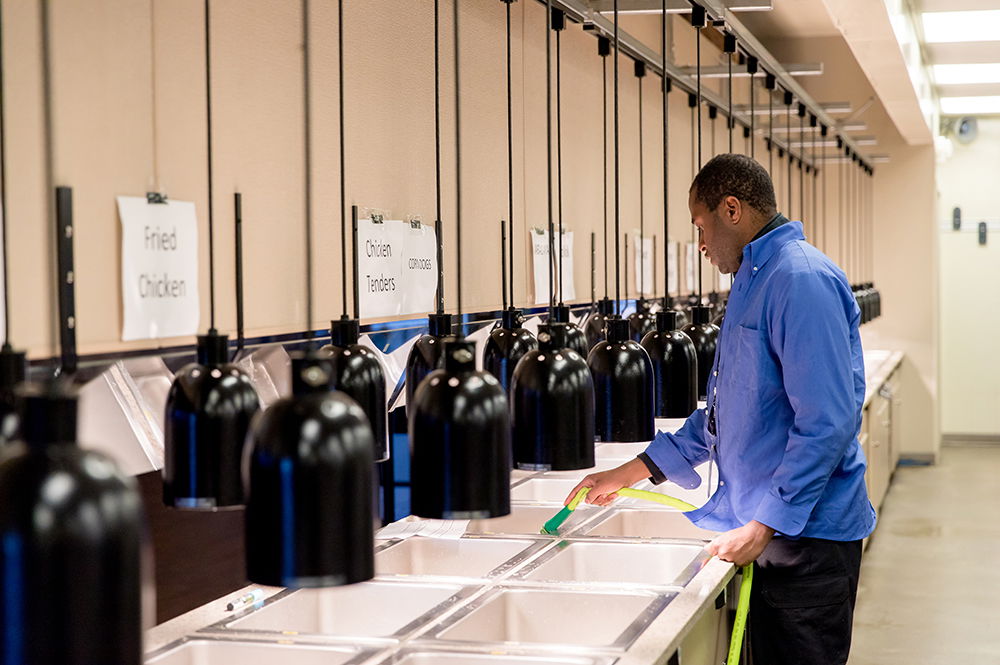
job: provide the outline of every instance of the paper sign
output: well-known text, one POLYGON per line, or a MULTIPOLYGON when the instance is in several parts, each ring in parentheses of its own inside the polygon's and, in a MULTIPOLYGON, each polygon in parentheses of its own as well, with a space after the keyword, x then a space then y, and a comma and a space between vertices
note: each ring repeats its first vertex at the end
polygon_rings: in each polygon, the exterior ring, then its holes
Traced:
POLYGON ((122 336, 123 341, 191 335, 197 333, 199 321, 198 256, 198 229, 194 203, 177 201, 151 204, 143 197, 123 197, 116 197, 122 228, 122 293, 124 318, 122 336))
POLYGON ((679 294, 678 276, 679 262, 678 256, 679 250, 679 242, 670 242, 668 246, 668 290, 670 294, 679 294))
MULTIPOLYGON (((532 246, 535 304, 547 304, 549 300, 549 234, 543 230, 533 229, 529 231, 532 246)), ((574 276, 573 247, 573 232, 564 232, 562 238, 562 300, 571 301, 576 298, 574 276)), ((559 285, 559 262, 553 265, 553 273, 556 277, 556 300, 560 300, 559 285)), ((559 238, 556 234, 555 245, 558 249, 559 238)))
POLYGON ((434 229, 426 225, 413 226, 408 222, 397 220, 387 220, 377 223, 368 218, 358 222, 358 286, 361 318, 373 318, 426 312, 433 309, 437 280, 436 242, 434 229))
POLYGON ((652 238, 647 237, 642 239, 641 243, 637 240, 633 243, 634 273, 634 278, 639 294, 643 296, 652 295, 655 288, 653 277, 654 260, 652 246, 653 245, 652 238))
POLYGON ((686 277, 685 286, 687 290, 693 293, 697 291, 697 261, 698 253, 696 243, 690 242, 686 244, 686 277))

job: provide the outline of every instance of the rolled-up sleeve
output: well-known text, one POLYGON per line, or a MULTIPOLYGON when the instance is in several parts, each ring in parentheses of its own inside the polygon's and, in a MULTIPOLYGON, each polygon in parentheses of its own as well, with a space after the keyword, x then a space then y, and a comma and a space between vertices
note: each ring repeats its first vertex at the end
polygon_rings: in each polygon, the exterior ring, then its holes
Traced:
POLYGON ((705 416, 704 409, 696 409, 676 433, 658 432, 645 451, 645 456, 658 468, 664 478, 686 489, 696 489, 701 483, 701 477, 693 468, 708 459, 709 452, 705 437, 705 416))
POLYGON ((754 519, 788 536, 798 536, 804 529, 833 472, 856 435, 857 422, 851 336, 852 320, 860 315, 851 293, 830 274, 803 271, 792 274, 786 286, 769 305, 772 349, 780 361, 782 382, 794 415, 781 461, 772 476, 769 489, 757 507, 754 519))

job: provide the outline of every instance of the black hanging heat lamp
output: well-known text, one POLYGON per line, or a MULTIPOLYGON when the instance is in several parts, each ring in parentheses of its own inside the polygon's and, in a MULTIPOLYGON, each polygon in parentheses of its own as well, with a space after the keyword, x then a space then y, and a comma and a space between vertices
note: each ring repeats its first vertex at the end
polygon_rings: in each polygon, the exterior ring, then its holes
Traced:
POLYGON ((655 434, 653 405, 654 399, 652 366, 648 354, 639 344, 630 338, 629 322, 621 318, 620 277, 620 180, 618 55, 619 51, 618 31, 619 27, 618 0, 614 0, 614 160, 615 204, 614 226, 616 249, 615 263, 616 313, 606 323, 607 339, 593 347, 588 356, 588 364, 594 380, 595 400, 595 436, 598 441, 630 442, 651 440, 655 434))
POLYGON ((611 41, 601 34, 598 38, 598 53, 602 63, 602 88, 603 112, 602 117, 603 159, 602 163, 603 181, 603 234, 604 256, 604 297, 597 301, 595 310, 589 315, 583 326, 584 333, 590 350, 605 337, 605 329, 608 318, 615 314, 615 302, 608 297, 608 222, 608 140, 607 77, 607 61, 611 51, 611 41))
POLYGON ((331 321, 331 344, 321 350, 330 356, 332 368, 332 387, 345 393, 361 406, 371 426, 375 446, 373 453, 375 462, 385 462, 391 457, 387 427, 387 406, 385 378, 381 362, 370 348, 360 344, 360 304, 358 270, 358 206, 352 206, 352 255, 353 317, 348 315, 347 300, 347 239, 345 125, 343 25, 342 4, 340 14, 338 21, 338 110, 340 145, 339 150, 342 281, 342 314, 340 319, 331 321))
MULTIPOLYGON (((538 329, 539 348, 527 354, 518 365, 514 374, 510 394, 515 466, 525 470, 577 470, 594 466, 594 398, 593 381, 586 360, 571 344, 579 328, 550 318, 550 322, 538 329)), ((552 158, 551 148, 547 155, 549 228, 553 225, 552 158)), ((557 37, 557 65, 559 49, 559 31, 565 26, 561 11, 552 12, 550 0, 547 4, 557 37)), ((550 33, 546 30, 547 78, 551 80, 550 33)), ((554 297, 553 282, 549 282, 550 303, 554 297)), ((547 136, 551 138, 551 120, 547 124, 547 136)))
MULTIPOLYGON (((476 371, 475 344, 462 338, 443 342, 443 367, 428 374, 418 386, 409 410, 409 437, 411 448, 411 511, 419 517, 443 519, 487 519, 510 514, 511 433, 507 398, 504 389, 493 375, 484 371, 476 371)), ((461 150, 459 1, 453 0, 454 59, 455 73, 456 207, 457 307, 460 317, 462 298, 461 150)))
MULTIPOLYGON (((27 370, 26 354, 22 351, 16 351, 10 342, 11 322, 9 301, 10 297, 8 237, 7 230, 10 223, 7 207, 6 149, 7 145, 5 125, 6 98, 4 84, 4 64, 2 50, 0 48, 0 232, 2 232, 2 262, 4 330, 3 346, 0 350, 0 450, 5 443, 14 440, 17 436, 18 424, 15 390, 26 378, 27 370)), ((2 25, 0 25, 0 45, 2 45, 2 25)))
MULTIPOLYGON (((374 576, 373 489, 374 439, 365 411, 343 391, 332 391, 334 374, 333 361, 316 353, 312 341, 312 225, 309 0, 302 1, 305 160, 306 350, 292 356, 292 396, 280 399, 255 418, 248 440, 244 469, 247 497, 245 520, 245 547, 248 579, 254 583, 299 588, 334 586, 366 581, 374 576)), ((343 0, 339 0, 339 17, 343 18, 343 0)))
POLYGON ((628 318, 632 339, 638 342, 642 340, 645 335, 655 329, 654 317, 651 311, 651 303, 645 299, 645 276, 644 265, 645 261, 644 204, 644 170, 643 147, 643 108, 642 83, 646 73, 646 63, 637 59, 634 63, 634 71, 638 84, 638 113, 639 205, 640 232, 637 244, 639 257, 635 264, 638 269, 639 278, 637 286, 638 296, 636 302, 636 309, 628 318))
POLYGON ((516 365, 525 355, 538 347, 535 336, 521 326, 521 311, 514 307, 508 307, 507 292, 507 242, 506 223, 502 221, 501 226, 503 308, 501 314, 500 325, 492 330, 485 343, 483 359, 483 367, 498 380, 505 391, 509 390, 516 365))
POLYGON ((196 362, 186 365, 176 374, 167 397, 164 432, 163 502, 177 509, 212 510, 242 505, 244 500, 241 476, 241 463, 245 441, 251 420, 259 408, 259 401, 249 377, 235 365, 229 362, 228 336, 219 334, 215 326, 214 238, 213 192, 210 21, 209 0, 205 0, 205 78, 206 86, 210 322, 208 333, 197 337, 196 362))
MULTIPOLYGON (((692 341, 697 353, 698 379, 698 399, 706 399, 708 378, 712 368, 718 339, 719 327, 711 323, 713 307, 702 304, 702 268, 700 254, 696 259, 698 263, 698 285, 699 289, 697 301, 691 308, 691 321, 681 329, 692 341)), ((691 24, 696 29, 696 72, 697 102, 699 109, 701 104, 701 32, 707 25, 707 16, 704 9, 697 5, 692 5, 691 24)), ((699 113, 697 129, 698 157, 699 170, 701 167, 701 114, 699 113)))
POLYGON ((38 385, 23 385, 19 390, 21 432, 19 440, 10 444, 0 461, 0 587, 4 591, 0 610, 0 662, 51 665, 98 663, 137 665, 142 662, 142 561, 148 554, 142 502, 134 479, 123 473, 111 459, 99 453, 82 449, 77 443, 78 397, 66 380, 52 380, 38 385))
POLYGON ((707 395, 707 386, 714 360, 720 328, 711 322, 712 314, 712 308, 704 305, 696 305, 691 308, 692 321, 680 330, 689 337, 694 344, 697 354, 698 376, 698 398, 705 401, 707 395))
MULTIPOLYGON (((669 282, 669 172, 668 151, 669 119, 668 94, 670 90, 669 80, 666 76, 666 53, 667 21, 663 21, 661 39, 664 79, 662 104, 663 124, 663 189, 665 194, 663 216, 664 254, 664 278, 665 308, 656 313, 656 330, 646 333, 640 344, 650 357, 654 384, 654 414, 660 418, 686 418, 697 408, 698 390, 698 361, 696 349, 690 338, 679 329, 679 314, 670 307, 669 282)), ((662 0, 662 8, 666 17, 666 0, 662 0)))
POLYGON ((501 261, 503 309, 499 326, 491 331, 484 348, 483 363, 484 369, 492 374, 501 384, 505 391, 509 390, 512 376, 519 361, 527 353, 537 347, 537 341, 531 332, 523 328, 521 310, 514 306, 514 277, 513 156, 512 72, 511 63, 511 4, 514 0, 501 0, 505 6, 506 17, 507 135, 508 215, 510 222, 509 239, 506 222, 501 221, 501 261))
MULTIPOLYGON (((550 291, 550 306, 549 321, 567 325, 565 338, 569 348, 573 349, 582 356, 587 354, 590 348, 583 330, 572 321, 569 307, 564 304, 563 295, 563 256, 562 173, 561 93, 561 33, 565 28, 565 13, 558 9, 552 9, 551 3, 547 3, 547 14, 550 18, 550 27, 556 34, 556 124, 557 165, 558 249, 559 304, 554 304, 554 294, 550 291)), ((546 89, 549 109, 551 107, 551 61, 547 53, 547 84, 546 89)), ((550 267, 553 261, 553 243, 554 225, 551 215, 549 221, 550 267)), ((547 45, 550 38, 547 31, 547 45)))
POLYGON ((518 365, 514 375, 511 390, 511 407, 515 465, 522 470, 579 470, 594 466, 595 397, 593 380, 586 360, 568 345, 567 325, 563 323, 550 323, 539 327, 539 348, 527 354, 518 365))
POLYGON ((426 376, 440 367, 443 355, 442 342, 457 339, 452 330, 453 326, 452 315, 444 312, 444 282, 441 189, 441 145, 440 80, 439 21, 438 0, 434 0, 434 73, 435 161, 436 215, 435 225, 437 270, 436 311, 428 316, 428 333, 421 335, 412 346, 407 358, 406 367, 406 403, 408 411, 413 402, 417 388, 426 376))

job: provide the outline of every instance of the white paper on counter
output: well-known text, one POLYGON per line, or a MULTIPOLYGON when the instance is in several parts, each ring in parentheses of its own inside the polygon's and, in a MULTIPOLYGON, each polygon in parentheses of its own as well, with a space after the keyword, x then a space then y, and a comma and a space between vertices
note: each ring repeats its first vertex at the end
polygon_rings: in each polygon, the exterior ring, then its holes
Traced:
POLYGON ((358 287, 361 317, 366 318, 403 315, 428 311, 432 307, 437 284, 436 236, 433 227, 425 225, 414 226, 401 220, 386 220, 376 223, 369 219, 358 220, 358 287))
POLYGON ((633 277, 637 292, 642 296, 653 295, 654 286, 653 281, 653 242, 651 237, 644 237, 639 242, 639 236, 635 234, 633 244, 633 256, 634 264, 633 277))
POLYGON ((412 518, 408 518, 390 524, 375 532, 376 540, 404 539, 416 536, 455 540, 460 539, 465 533, 469 524, 469 520, 443 520, 412 518))
POLYGON ((122 230, 121 253, 121 287, 123 307, 122 341, 192 335, 198 332, 199 316, 198 260, 198 230, 194 202, 172 201, 161 203, 148 203, 145 197, 118 196, 117 203, 122 230))

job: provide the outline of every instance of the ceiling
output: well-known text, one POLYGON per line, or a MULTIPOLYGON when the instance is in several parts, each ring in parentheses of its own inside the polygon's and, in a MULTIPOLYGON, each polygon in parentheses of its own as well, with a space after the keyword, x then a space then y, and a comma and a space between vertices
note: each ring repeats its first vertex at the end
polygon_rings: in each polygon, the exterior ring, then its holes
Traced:
POLYGON ((748 12, 739 14, 740 21, 749 28, 754 35, 762 39, 784 36, 792 36, 800 38, 839 36, 840 33, 821 0, 774 0, 771 11, 764 12, 748 12))
POLYGON ((940 102, 943 115, 985 115, 1000 114, 1000 4, 995 0, 914 0, 914 7, 918 13, 915 17, 926 63, 930 70, 940 102))

